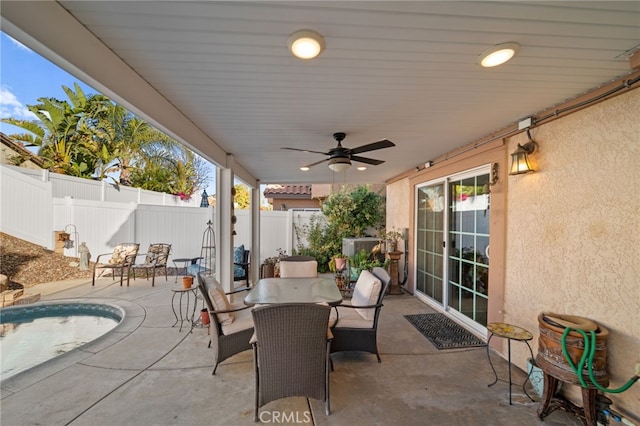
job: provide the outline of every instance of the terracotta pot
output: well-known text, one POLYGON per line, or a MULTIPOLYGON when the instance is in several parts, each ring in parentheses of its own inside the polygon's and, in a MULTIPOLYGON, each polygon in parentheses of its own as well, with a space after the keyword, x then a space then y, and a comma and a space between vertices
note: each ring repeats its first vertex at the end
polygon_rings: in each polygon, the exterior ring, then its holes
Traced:
MULTIPOLYGON (((538 317, 539 331, 539 347, 536 362, 539 368, 548 374, 561 380, 561 381, 575 384, 579 383, 578 377, 565 358, 562 349, 562 336, 565 330, 564 326, 557 326, 546 321, 542 312, 538 317)), ((609 378, 606 368, 607 360, 607 340, 610 332, 604 327, 600 324, 596 333, 596 344, 593 362, 594 377, 600 385, 608 386, 609 378)), ((572 330, 567 337, 566 342, 567 350, 574 365, 578 364, 584 352, 584 341, 582 335, 572 330)), ((582 375, 587 383, 591 383, 586 365, 582 375)))
POLYGON ((193 283, 193 277, 191 276, 186 276, 182 278, 182 280, 183 288, 187 289, 191 288, 191 287, 193 283))
POLYGON ((210 317, 207 309, 205 308, 201 310, 201 321, 203 325, 208 325, 210 322, 210 317))
POLYGON ((337 271, 342 271, 346 266, 346 258, 335 258, 335 266, 337 271))

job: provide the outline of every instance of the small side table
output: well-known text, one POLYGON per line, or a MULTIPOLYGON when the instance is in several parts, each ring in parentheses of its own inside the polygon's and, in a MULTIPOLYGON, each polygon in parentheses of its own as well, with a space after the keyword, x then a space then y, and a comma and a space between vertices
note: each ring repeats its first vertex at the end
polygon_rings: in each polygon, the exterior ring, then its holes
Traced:
POLYGON ((191 330, 195 323, 194 317, 197 306, 197 292, 196 294, 197 287, 193 286, 189 288, 177 287, 170 289, 173 293, 171 304, 172 304, 172 310, 176 320, 172 327, 175 327, 180 321, 180 326, 179 331, 181 332, 184 321, 191 322, 191 330), (193 306, 190 317, 188 317, 191 303, 190 299, 193 294, 193 306), (176 311, 175 300, 179 294, 178 308, 179 316, 176 311), (183 313, 183 300, 186 295, 186 306, 183 313))
MULTIPOLYGON (((197 263, 202 257, 197 257, 193 258, 180 258, 172 259, 174 266, 177 270, 183 269, 184 271, 184 275, 185 277, 188 273, 188 269, 189 265, 197 263), (184 266, 178 266, 181 262, 184 266)), ((177 282, 178 275, 176 272, 175 282, 177 282)))
MULTIPOLYGON (((511 342, 512 340, 524 342, 527 346, 533 360, 533 353, 528 341, 533 340, 533 336, 528 330, 514 325, 503 323, 488 323, 487 328, 490 333, 487 343, 487 355, 490 365, 495 376, 495 379, 488 387, 492 386, 500 380, 491 360, 490 353, 490 344, 491 338, 495 335, 507 339, 508 347, 508 368, 509 398, 509 404, 512 405, 512 375, 511 370, 512 366, 511 361, 511 342)), ((528 374, 522 385, 522 388, 526 396, 533 402, 533 398, 527 393, 525 386, 529 378, 528 374)))

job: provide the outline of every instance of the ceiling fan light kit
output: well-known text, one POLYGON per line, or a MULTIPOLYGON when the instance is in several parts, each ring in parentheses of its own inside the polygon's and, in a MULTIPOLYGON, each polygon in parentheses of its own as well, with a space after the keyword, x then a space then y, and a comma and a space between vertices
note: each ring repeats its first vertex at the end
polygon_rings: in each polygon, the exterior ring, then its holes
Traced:
POLYGON ((332 171, 337 172, 343 172, 350 168, 351 164, 350 160, 348 158, 338 157, 339 158, 334 158, 329 160, 329 164, 328 166, 332 171))
POLYGON ((291 35, 288 40, 288 47, 294 56, 301 59, 312 59, 318 56, 324 50, 325 44, 323 37, 317 32, 310 30, 300 30, 291 35))
POLYGON ((508 61, 519 51, 520 45, 514 42, 509 42, 505 43, 501 43, 486 50, 479 56, 477 63, 484 67, 494 67, 505 63, 508 61))

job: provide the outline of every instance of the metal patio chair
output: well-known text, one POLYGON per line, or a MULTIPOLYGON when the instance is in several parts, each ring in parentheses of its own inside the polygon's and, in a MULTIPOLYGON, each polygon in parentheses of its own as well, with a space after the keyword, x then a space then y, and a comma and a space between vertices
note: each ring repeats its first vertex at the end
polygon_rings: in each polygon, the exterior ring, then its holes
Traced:
POLYGON ((99 254, 94 265, 92 277, 92 286, 95 285, 96 274, 98 270, 112 270, 115 276, 115 271, 119 269, 120 275, 120 287, 123 283, 123 276, 125 269, 127 272, 127 286, 129 286, 130 272, 132 267, 135 263, 139 248, 139 243, 119 243, 114 249, 112 253, 99 254), (107 261, 106 256, 111 256, 107 261), (101 258, 105 259, 101 262, 101 258))
POLYGON ((161 243, 154 243, 149 245, 147 252, 148 253, 140 254, 145 256, 145 261, 141 264, 136 264, 132 265, 134 280, 136 277, 136 270, 144 269, 147 281, 150 269, 152 273, 152 288, 155 284, 156 269, 164 269, 165 275, 165 279, 168 279, 167 266, 168 258, 171 251, 171 244, 161 243))

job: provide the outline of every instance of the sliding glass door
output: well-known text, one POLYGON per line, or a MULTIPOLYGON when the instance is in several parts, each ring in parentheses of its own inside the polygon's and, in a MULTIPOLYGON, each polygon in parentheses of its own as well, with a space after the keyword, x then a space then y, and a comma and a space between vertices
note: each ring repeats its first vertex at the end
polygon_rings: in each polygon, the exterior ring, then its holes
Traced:
POLYGON ((417 267, 416 290, 438 305, 460 317, 486 327, 487 319, 489 263, 489 232, 490 204, 489 166, 464 173, 450 176, 438 182, 432 182, 417 188, 416 241, 416 263, 417 267))

